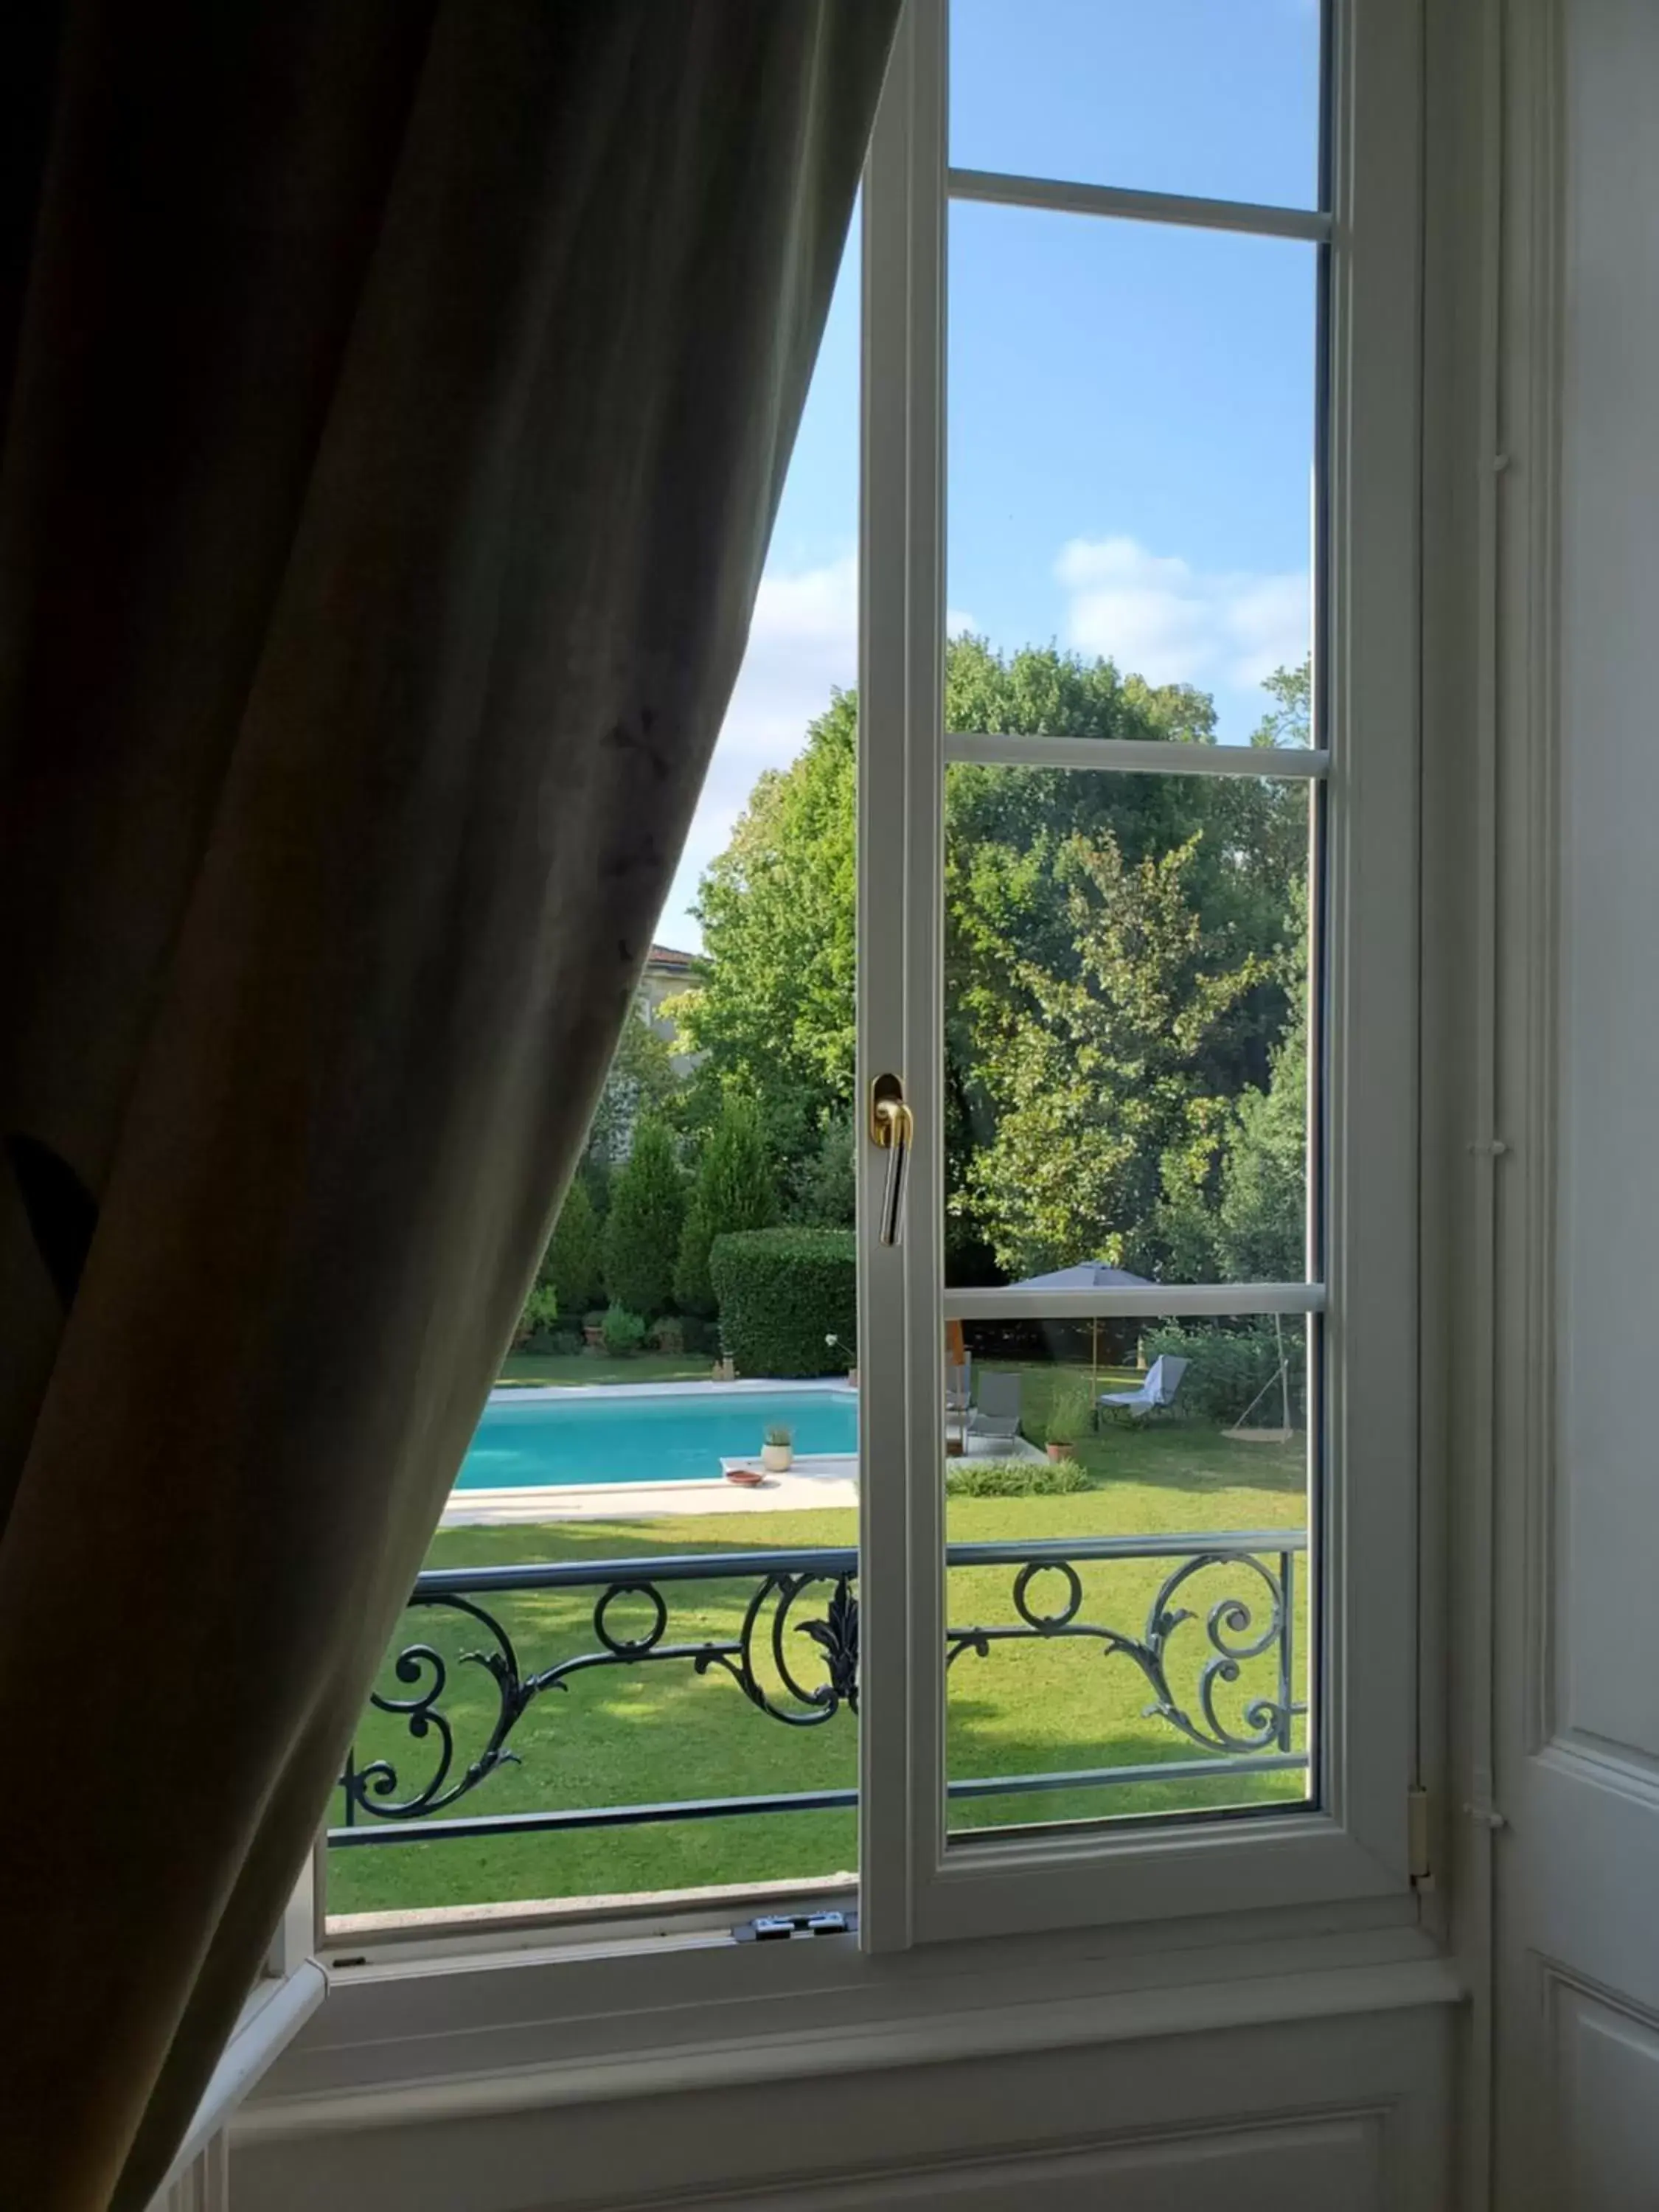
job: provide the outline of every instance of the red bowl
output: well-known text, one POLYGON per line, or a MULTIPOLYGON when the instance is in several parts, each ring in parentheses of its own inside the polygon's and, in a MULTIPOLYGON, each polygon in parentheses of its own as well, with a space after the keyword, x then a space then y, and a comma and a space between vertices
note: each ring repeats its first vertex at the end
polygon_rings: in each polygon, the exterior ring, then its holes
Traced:
POLYGON ((761 1486, 766 1480, 763 1471, 756 1468, 740 1467, 727 1470, 726 1479, 730 1482, 740 1487, 761 1486))

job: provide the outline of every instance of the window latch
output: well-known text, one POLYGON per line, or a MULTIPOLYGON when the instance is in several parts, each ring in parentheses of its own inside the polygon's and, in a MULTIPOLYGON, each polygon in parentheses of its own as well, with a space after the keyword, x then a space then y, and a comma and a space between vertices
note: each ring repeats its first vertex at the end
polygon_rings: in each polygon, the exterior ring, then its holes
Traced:
POLYGON ((888 1152, 888 1163, 879 1231, 879 1242, 886 1247, 898 1243, 905 1168, 914 1133, 914 1117, 905 1099, 902 1078, 890 1073, 878 1076, 870 1086, 869 1133, 872 1145, 888 1152))
POLYGON ((854 1935, 858 1925, 856 1911, 836 1910, 810 1913, 762 1916, 732 1928, 734 1941, 759 1942, 802 1940, 827 1936, 854 1935))

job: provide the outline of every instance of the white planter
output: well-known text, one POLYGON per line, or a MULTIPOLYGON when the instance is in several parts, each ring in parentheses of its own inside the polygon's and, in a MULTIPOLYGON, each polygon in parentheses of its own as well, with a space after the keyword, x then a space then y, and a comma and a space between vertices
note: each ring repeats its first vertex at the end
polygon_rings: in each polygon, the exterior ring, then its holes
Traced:
POLYGON ((761 1456, 763 1467, 769 1473, 781 1473, 789 1469, 793 1462, 793 1446, 766 1443, 763 1446, 761 1456))

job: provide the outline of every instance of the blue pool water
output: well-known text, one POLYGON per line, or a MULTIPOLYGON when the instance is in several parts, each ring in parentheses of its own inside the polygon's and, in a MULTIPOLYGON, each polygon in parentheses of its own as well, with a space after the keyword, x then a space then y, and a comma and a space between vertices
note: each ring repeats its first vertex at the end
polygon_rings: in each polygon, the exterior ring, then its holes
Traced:
POLYGON ((845 1454, 857 1450, 857 1396, 848 1389, 746 1391, 701 1387, 686 1390, 546 1390, 500 1395, 487 1404, 456 1483, 460 1489, 719 1479, 721 1457, 757 1459, 767 1427, 779 1423, 792 1428, 796 1455, 845 1454))

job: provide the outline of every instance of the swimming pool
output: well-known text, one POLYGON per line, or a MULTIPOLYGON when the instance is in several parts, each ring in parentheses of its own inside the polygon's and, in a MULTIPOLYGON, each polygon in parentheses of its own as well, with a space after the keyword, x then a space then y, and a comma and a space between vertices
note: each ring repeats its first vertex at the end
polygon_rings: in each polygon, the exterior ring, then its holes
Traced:
POLYGON ((858 1443, 856 1392, 832 1384, 822 1388, 767 1389, 700 1385, 536 1389, 493 1394, 480 1420, 455 1486, 459 1490, 719 1480, 721 1458, 757 1458, 767 1427, 780 1423, 793 1430, 795 1452, 801 1455, 855 1453, 858 1443))

